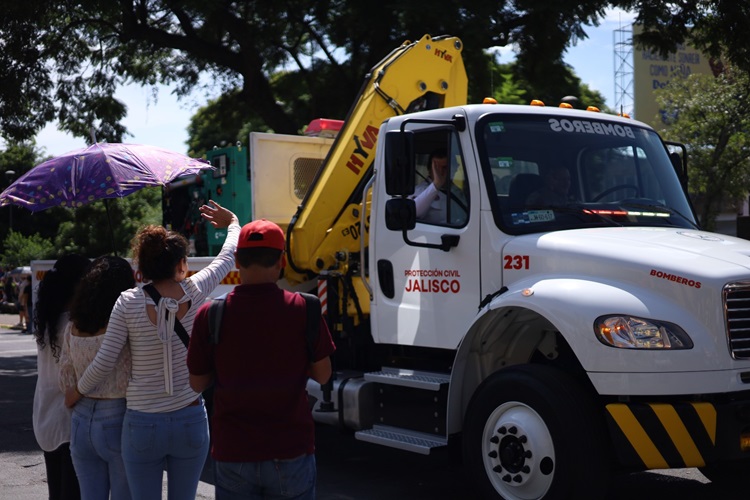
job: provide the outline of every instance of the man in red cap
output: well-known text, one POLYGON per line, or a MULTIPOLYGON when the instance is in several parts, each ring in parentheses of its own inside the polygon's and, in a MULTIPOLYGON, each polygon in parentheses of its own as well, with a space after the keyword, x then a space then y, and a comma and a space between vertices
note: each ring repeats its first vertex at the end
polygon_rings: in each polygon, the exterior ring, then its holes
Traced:
POLYGON ((320 316, 317 340, 308 343, 307 306, 301 295, 281 289, 275 284, 286 264, 284 234, 280 226, 261 218, 242 227, 234 261, 240 276, 240 284, 226 296, 218 342, 209 334, 209 303, 200 308, 195 320, 187 357, 191 387, 199 393, 214 385, 211 454, 215 462, 215 487, 217 500, 243 498, 315 498, 316 469, 314 451, 314 425, 306 394, 308 376, 322 384, 330 379, 332 372, 330 357, 335 348, 325 321, 320 316))

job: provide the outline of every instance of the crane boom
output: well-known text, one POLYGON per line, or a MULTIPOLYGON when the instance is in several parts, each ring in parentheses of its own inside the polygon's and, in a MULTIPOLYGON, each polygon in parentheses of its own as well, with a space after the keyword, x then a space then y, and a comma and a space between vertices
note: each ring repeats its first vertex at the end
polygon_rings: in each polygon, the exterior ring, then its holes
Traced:
POLYGON ((368 236, 359 234, 358 224, 361 207, 361 189, 370 175, 380 124, 389 117, 410 112, 466 104, 468 83, 461 53, 464 46, 458 37, 425 35, 416 42, 405 42, 385 57, 369 72, 337 138, 330 150, 308 192, 289 225, 287 232, 287 255, 290 266, 285 270, 285 277, 292 283, 301 283, 336 265, 338 252, 356 252, 359 248, 359 239, 368 236))

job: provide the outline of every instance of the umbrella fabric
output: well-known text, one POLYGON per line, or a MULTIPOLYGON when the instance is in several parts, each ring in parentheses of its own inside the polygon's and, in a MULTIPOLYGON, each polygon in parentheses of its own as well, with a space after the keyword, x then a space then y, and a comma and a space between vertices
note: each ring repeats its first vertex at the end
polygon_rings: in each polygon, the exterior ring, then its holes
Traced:
POLYGON ((147 145, 115 143, 98 143, 83 149, 73 151, 41 163, 19 178, 0 194, 0 206, 11 204, 22 206, 34 212, 57 206, 75 208, 100 199, 124 197, 147 186, 165 185, 181 176, 198 174, 201 170, 213 168, 208 162, 164 149, 147 145))
POLYGON ((30 266, 25 266, 21 267, 17 267, 8 273, 13 276, 20 275, 31 275, 31 270, 30 266))

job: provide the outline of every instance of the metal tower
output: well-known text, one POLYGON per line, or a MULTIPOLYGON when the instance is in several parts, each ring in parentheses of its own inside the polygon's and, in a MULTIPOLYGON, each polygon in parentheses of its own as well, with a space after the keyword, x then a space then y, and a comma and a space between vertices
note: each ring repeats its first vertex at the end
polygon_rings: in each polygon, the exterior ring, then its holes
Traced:
POLYGON ((635 118, 634 113, 634 80, 632 26, 618 28, 614 32, 614 65, 615 97, 615 108, 617 113, 623 113, 628 114, 631 118, 635 118))

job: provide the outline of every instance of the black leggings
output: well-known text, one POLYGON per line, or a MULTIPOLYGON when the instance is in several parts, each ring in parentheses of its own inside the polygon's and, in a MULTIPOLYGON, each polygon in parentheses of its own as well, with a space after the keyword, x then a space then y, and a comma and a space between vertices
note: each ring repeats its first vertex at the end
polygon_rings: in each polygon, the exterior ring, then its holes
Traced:
POLYGON ((52 452, 44 452, 44 455, 49 493, 49 500, 80 500, 80 491, 77 478, 72 461, 70 452, 69 443, 65 443, 52 452))

